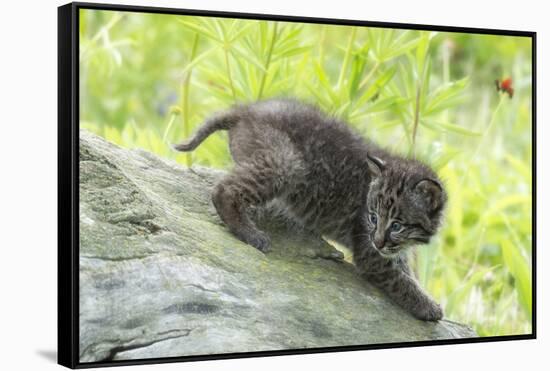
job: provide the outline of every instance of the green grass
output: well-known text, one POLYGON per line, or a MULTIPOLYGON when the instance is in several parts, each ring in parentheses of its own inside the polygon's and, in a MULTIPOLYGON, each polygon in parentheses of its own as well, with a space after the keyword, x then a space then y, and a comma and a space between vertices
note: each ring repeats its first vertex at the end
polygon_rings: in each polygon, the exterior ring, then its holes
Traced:
POLYGON ((431 244, 418 249, 415 268, 422 283, 444 306, 448 318, 471 324, 482 336, 530 333, 531 329, 532 297, 531 286, 532 221, 531 176, 532 149, 531 136, 531 44, 528 38, 291 23, 81 10, 80 34, 81 46, 81 125, 124 147, 145 149, 189 166, 194 163, 219 168, 232 166, 224 133, 215 133, 190 155, 171 151, 170 145, 187 137, 206 117, 235 103, 277 96, 293 96, 319 105, 326 111, 348 122, 359 132, 395 152, 419 158, 431 164, 444 180, 449 194, 449 204, 443 230, 431 244), (513 77, 515 93, 512 99, 496 90, 494 79, 513 77))

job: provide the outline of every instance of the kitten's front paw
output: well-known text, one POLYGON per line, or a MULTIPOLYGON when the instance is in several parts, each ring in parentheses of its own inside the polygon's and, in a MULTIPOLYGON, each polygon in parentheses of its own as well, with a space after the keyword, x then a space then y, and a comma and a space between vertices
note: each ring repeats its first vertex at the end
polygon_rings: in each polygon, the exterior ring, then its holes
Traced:
POLYGON ((443 319, 443 311, 441 305, 435 302, 427 302, 417 308, 413 311, 413 315, 417 318, 421 320, 428 321, 437 321, 443 319))
POLYGON ((250 236, 247 240, 248 243, 264 253, 266 253, 270 250, 271 244, 270 238, 264 233, 262 232, 258 232, 253 235, 254 236, 250 236))

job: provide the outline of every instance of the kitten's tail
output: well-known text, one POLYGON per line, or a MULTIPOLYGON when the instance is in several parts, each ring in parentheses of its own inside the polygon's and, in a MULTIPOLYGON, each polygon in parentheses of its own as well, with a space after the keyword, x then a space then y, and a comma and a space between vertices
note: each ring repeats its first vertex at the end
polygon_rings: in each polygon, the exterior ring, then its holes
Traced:
POLYGON ((184 142, 174 145, 173 148, 178 151, 185 152, 192 151, 197 147, 209 136, 216 131, 221 130, 228 130, 239 121, 239 116, 233 112, 227 112, 213 117, 206 120, 193 136, 184 142))

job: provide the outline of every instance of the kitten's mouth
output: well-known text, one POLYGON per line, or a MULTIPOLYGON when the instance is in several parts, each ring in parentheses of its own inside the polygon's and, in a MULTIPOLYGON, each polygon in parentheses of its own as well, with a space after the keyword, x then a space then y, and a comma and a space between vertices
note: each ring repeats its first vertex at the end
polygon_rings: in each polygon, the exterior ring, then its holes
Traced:
POLYGON ((391 248, 387 247, 383 247, 380 249, 373 243, 372 245, 375 250, 382 256, 389 259, 397 257, 399 253, 399 248, 395 247, 391 248))
POLYGON ((398 255, 398 251, 386 251, 380 250, 378 251, 383 257, 391 259, 397 257, 398 255))

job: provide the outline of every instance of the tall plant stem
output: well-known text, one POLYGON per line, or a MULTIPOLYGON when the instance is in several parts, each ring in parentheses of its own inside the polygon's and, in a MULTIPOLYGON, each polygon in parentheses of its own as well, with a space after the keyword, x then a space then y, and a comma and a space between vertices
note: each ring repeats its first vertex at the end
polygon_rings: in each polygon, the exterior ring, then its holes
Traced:
MULTIPOLYGON (((491 130, 495 124, 497 114, 502 106, 502 102, 504 102, 504 94, 501 94, 497 105, 491 117, 491 120, 483 132, 474 152, 469 163, 473 163, 479 154, 479 152, 485 143, 485 141, 491 130)), ((462 174, 462 176, 460 179, 460 186, 461 189, 466 181, 466 177, 469 173, 467 171, 462 174)))
POLYGON ((224 45, 224 52, 226 68, 230 87, 232 95, 234 101, 236 101, 236 94, 233 82, 230 65, 229 58, 229 47, 228 45, 224 45))
POLYGON ((492 114, 491 119, 488 125, 484 131, 481 139, 478 145, 474 154, 474 157, 476 157, 485 140, 495 123, 497 114, 499 112, 503 102, 505 99, 505 97, 502 93, 496 108, 495 109, 492 114))
POLYGON ((355 40, 356 32, 356 28, 352 27, 351 35, 350 36, 347 47, 343 62, 341 68, 340 73, 337 84, 337 87, 340 87, 342 84, 346 74, 350 60, 353 48, 353 44, 355 40))
POLYGON ((421 90, 422 82, 421 80, 418 84, 417 88, 415 104, 415 108, 414 115, 412 132, 411 151, 411 152, 414 158, 415 155, 415 146, 418 127, 419 123, 420 115, 420 108, 421 90))
MULTIPOLYGON (((445 40, 442 45, 443 51, 442 55, 443 57, 443 82, 446 86, 449 83, 450 79, 450 52, 449 40, 445 40)), ((446 123, 448 120, 447 115, 448 117, 448 110, 444 110, 444 117, 446 123)))
POLYGON ((320 65, 323 65, 325 48, 324 49, 324 45, 326 38, 326 27, 327 26, 323 25, 321 27, 321 34, 319 42, 319 61, 320 65))
POLYGON ((109 21, 106 25, 102 26, 96 34, 91 38, 90 42, 93 43, 97 41, 101 38, 102 34, 106 32, 109 32, 111 28, 115 26, 118 22, 124 18, 124 15, 120 15, 116 12, 115 14, 109 21))
MULTIPOLYGON (((176 120, 176 118, 179 113, 175 111, 173 111, 170 113, 170 117, 167 125, 165 131, 164 129, 163 140, 162 138, 163 143, 167 144, 168 145, 169 144, 168 139, 168 135, 173 125, 176 120)), ((179 111, 179 107, 175 108, 179 111)))
POLYGON ((503 102, 505 98, 503 94, 500 95, 499 101, 496 108, 495 109, 492 114, 491 119, 488 125, 484 131, 480 140, 472 157, 472 161, 476 159, 479 153, 479 152, 483 145, 496 120, 497 113, 499 112, 503 102))
MULTIPOLYGON (((192 73, 192 67, 186 73, 182 82, 181 87, 181 101, 182 117, 184 136, 186 138, 188 138, 190 134, 190 123, 189 100, 189 96, 190 84, 192 73)), ((195 59, 198 47, 199 39, 199 35, 195 33, 191 50, 190 63, 195 59)), ((186 162, 187 166, 190 167, 192 166, 192 156, 190 152, 185 154, 186 162)))
POLYGON ((83 58, 86 54, 91 46, 95 45, 95 43, 99 41, 100 38, 107 34, 107 37, 109 32, 118 22, 124 18, 124 15, 115 14, 109 21, 106 25, 102 26, 89 40, 88 47, 82 45, 80 49, 80 54, 79 58, 83 58))
MULTIPOLYGON (((443 80, 444 86, 448 84, 450 80, 450 52, 449 40, 445 40, 442 45, 443 73, 443 80)), ((447 109, 443 113, 443 121, 448 123, 449 119, 449 113, 447 109)), ((447 139, 447 133, 443 131, 442 136, 443 141, 446 145, 447 139)))
POLYGON ((278 22, 275 22, 274 24, 272 37, 267 56, 266 61, 264 65, 264 69, 261 80, 260 85, 258 92, 257 98, 258 100, 262 97, 265 84, 267 78, 268 70, 270 66, 271 61, 273 52, 277 37, 277 32, 278 22))
POLYGON ((375 73, 380 66, 381 63, 378 60, 371 69, 366 77, 361 81, 359 85, 359 89, 360 89, 366 85, 368 83, 375 73))
POLYGON ((497 105, 492 114, 491 119, 489 123, 483 132, 482 136, 479 141, 473 154, 470 161, 468 161, 468 170, 464 172, 460 181, 460 185, 463 186, 466 178, 466 176, 469 172, 469 168, 474 161, 478 156, 481 149, 496 120, 497 113, 500 111, 502 104, 505 98, 504 94, 501 94, 499 101, 497 105))

